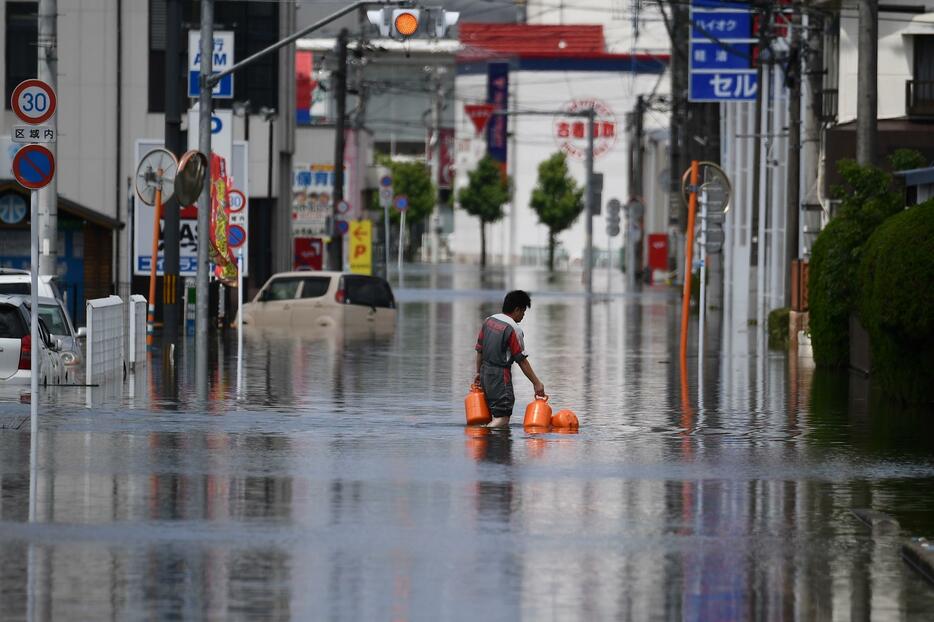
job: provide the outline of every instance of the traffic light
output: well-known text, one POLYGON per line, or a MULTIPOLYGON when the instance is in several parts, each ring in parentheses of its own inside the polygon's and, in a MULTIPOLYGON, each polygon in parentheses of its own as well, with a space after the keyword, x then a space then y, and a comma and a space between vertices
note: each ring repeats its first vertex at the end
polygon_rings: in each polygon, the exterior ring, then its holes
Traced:
POLYGON ((620 234, 620 215, 621 203, 616 199, 611 199, 607 204, 606 227, 606 232, 609 237, 614 237, 620 234))
POLYGON ((378 29, 380 36, 403 40, 407 39, 415 34, 419 30, 421 10, 417 9, 384 8, 380 9, 367 11, 368 20, 378 29))
POLYGON ((440 38, 444 36, 449 28, 457 23, 460 13, 441 9, 428 11, 412 8, 385 8, 367 11, 368 20, 378 29, 380 36, 389 37, 400 40, 406 40, 417 34, 422 27, 422 22, 426 20, 428 24, 425 29, 429 36, 440 38), (427 19, 423 13, 428 13, 427 19))

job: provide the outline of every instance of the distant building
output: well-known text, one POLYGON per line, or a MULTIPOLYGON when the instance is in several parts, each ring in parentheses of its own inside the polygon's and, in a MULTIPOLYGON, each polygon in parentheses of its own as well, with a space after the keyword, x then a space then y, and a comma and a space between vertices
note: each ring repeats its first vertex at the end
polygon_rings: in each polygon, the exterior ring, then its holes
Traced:
MULTIPOLYGON (((566 112, 596 108, 594 171, 603 175, 602 209, 611 197, 626 203, 630 197, 629 183, 630 159, 627 137, 627 116, 634 107, 637 94, 664 93, 669 85, 663 76, 668 65, 668 53, 627 53, 609 52, 602 25, 488 24, 460 24, 461 49, 457 59, 456 96, 457 189, 467 184, 467 174, 479 158, 492 147, 492 155, 504 162, 513 183, 513 200, 503 221, 490 225, 487 237, 489 259, 498 264, 543 264, 547 253, 548 232, 528 205, 540 163, 559 150, 567 154, 570 171, 580 188, 585 185, 586 118, 568 116, 566 112), (509 111, 547 113, 543 115, 513 115, 493 118, 487 136, 479 135, 462 107, 465 103, 497 100, 509 111)), ((480 243, 479 221, 455 207, 454 232, 448 243, 456 261, 478 262, 480 243)), ((570 265, 580 267, 585 245, 585 226, 583 213, 571 228, 559 235, 560 252, 570 265)), ((596 261, 601 261, 608 247, 603 217, 596 216, 593 225, 596 261)), ((647 223, 665 232, 666 214, 651 215, 647 223)), ((660 113, 649 118, 649 128, 667 126, 667 116, 660 113)), ((601 21, 588 13, 591 22, 601 21)), ((667 50, 667 40, 658 42, 667 50)), ((612 245, 618 250, 620 237, 612 245)))

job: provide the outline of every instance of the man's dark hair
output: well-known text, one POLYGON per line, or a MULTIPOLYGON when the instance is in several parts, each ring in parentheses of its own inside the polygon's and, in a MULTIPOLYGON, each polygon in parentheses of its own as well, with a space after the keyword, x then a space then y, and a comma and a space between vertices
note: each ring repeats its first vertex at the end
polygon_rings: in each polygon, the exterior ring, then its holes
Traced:
POLYGON ((527 309, 531 307, 531 300, 528 294, 522 290, 515 290, 508 293, 505 297, 502 308, 502 312, 507 315, 519 308, 527 309))

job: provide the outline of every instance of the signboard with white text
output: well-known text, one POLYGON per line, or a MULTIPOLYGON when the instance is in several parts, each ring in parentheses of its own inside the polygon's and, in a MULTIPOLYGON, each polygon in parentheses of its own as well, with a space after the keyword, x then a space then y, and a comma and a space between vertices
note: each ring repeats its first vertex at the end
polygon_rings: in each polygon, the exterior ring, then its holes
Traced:
MULTIPOLYGON (((148 276, 150 269, 154 212, 154 208, 145 204, 134 195, 134 228, 133 260, 134 274, 148 276)), ((197 255, 198 243, 197 210, 196 206, 182 206, 180 210, 179 235, 180 245, 180 276, 195 277, 197 272, 197 255)), ((248 158, 248 145, 246 141, 234 141, 229 171, 233 182, 233 187, 242 192, 245 197, 249 197, 249 186, 247 174, 248 158)), ((246 207, 230 215, 230 224, 242 227, 245 240, 241 246, 244 256, 243 272, 245 276, 249 275, 249 206, 247 201, 246 207)), ((136 141, 136 154, 137 161, 150 150, 163 147, 163 141, 154 139, 136 141)), ((160 224, 160 239, 157 263, 157 274, 162 276, 164 258, 161 232, 165 222, 160 224)))
MULTIPOLYGON (((219 73, 229 68, 235 63, 234 56, 234 31, 214 31, 212 66, 214 73, 219 73)), ((198 98, 200 94, 200 83, 201 43, 200 30, 189 30, 188 62, 188 98, 198 98)), ((221 79, 219 83, 214 87, 212 94, 214 98, 234 98, 233 75, 231 74, 221 79)))

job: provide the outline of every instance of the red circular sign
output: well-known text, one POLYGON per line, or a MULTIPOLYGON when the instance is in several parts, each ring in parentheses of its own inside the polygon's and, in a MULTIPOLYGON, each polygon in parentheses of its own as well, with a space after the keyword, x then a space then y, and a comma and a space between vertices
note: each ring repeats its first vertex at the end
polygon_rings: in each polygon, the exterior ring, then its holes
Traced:
POLYGON ((15 178, 23 187, 34 190, 45 187, 54 178, 55 168, 54 157, 50 151, 43 146, 30 144, 21 148, 14 157, 11 168, 15 178))
POLYGON ((246 205, 247 201, 243 192, 238 190, 230 190, 228 194, 228 199, 229 211, 233 213, 240 212, 246 205))
POLYGON ((15 88, 11 96, 11 107, 19 119, 29 124, 40 124, 48 120, 54 115, 57 105, 56 94, 49 84, 36 79, 30 79, 22 82, 15 88))
MULTIPOLYGON (((573 100, 564 105, 564 110, 568 113, 582 113, 591 109, 595 110, 594 124, 594 157, 598 158, 612 149, 615 145, 617 137, 617 125, 615 117, 610 107, 600 100, 591 98, 573 100)), ((554 127, 554 135, 559 148, 570 157, 581 160, 585 159, 588 144, 587 133, 588 120, 586 116, 570 115, 560 115, 555 116, 554 127)))

